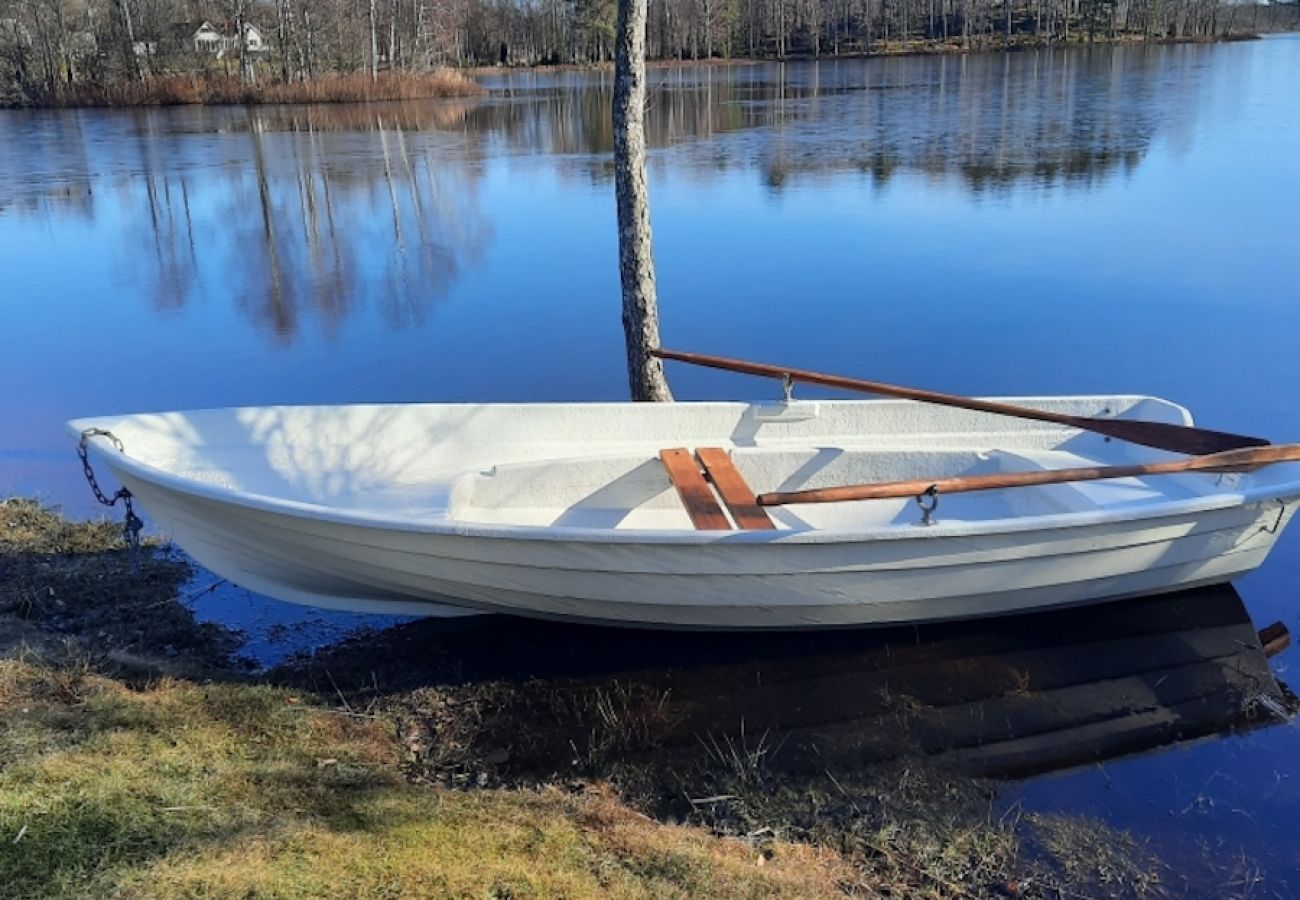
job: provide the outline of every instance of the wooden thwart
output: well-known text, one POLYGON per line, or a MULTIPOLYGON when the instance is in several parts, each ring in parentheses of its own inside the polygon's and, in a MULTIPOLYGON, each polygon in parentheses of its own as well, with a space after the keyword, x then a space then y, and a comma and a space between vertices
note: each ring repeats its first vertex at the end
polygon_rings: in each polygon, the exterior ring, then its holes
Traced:
POLYGON ((665 449, 660 452, 660 458, 674 487, 677 491, 695 528, 699 530, 730 530, 732 526, 703 476, 696 461, 689 451, 684 449, 665 449))
POLYGON ((726 451, 720 448, 698 448, 696 455, 706 474, 739 527, 746 530, 771 530, 775 528, 768 514, 759 504, 753 492, 726 451))
POLYGON ((770 530, 775 527, 766 511, 759 506, 757 499, 725 450, 721 448, 699 448, 694 456, 686 449, 677 448, 661 450, 659 457, 695 528, 702 530, 732 530, 732 525, 718 501, 719 496, 738 526, 747 530, 770 530))

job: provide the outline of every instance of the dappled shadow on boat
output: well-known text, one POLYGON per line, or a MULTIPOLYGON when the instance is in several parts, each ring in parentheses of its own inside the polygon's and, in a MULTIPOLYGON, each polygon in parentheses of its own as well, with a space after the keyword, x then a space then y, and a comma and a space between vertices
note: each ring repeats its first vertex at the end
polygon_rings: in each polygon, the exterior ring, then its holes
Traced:
MULTIPOLYGON (((1095 606, 998 619, 887 630, 768 634, 673 633, 607 629, 501 618, 427 620, 357 637, 279 672, 277 677, 347 693, 357 701, 378 696, 424 697, 423 746, 433 746, 456 731, 469 765, 495 767, 497 775, 559 772, 594 755, 689 765, 695 757, 727 758, 792 772, 846 771, 876 762, 918 756, 970 775, 1017 776, 1066 768, 1291 717, 1293 696, 1272 675, 1259 635, 1235 589, 1216 587, 1095 606)), ((1265 640, 1286 640, 1275 628, 1265 640)))

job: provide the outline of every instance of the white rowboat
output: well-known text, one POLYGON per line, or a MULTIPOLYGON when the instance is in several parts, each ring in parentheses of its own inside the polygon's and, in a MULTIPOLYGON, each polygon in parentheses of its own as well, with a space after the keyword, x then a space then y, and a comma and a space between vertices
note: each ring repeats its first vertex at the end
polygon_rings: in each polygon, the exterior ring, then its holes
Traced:
MULTIPOLYGON (((719 529, 699 529, 660 457, 666 448, 718 448, 753 493, 790 492, 859 483, 1161 462, 1177 455, 1060 425, 900 400, 837 400, 770 403, 448 404, 241 408, 88 418, 69 423, 74 433, 103 428, 122 442, 120 452, 106 436, 90 437, 90 445, 162 528, 203 566, 251 590, 293 602, 343 610, 433 615, 455 612, 493 612, 614 624, 707 629, 779 629, 873 625, 1006 614, 1229 581, 1261 564, 1300 499, 1300 463, 1287 462, 1237 474, 1191 472, 941 495, 928 525, 912 497, 765 507, 773 528, 732 528, 737 512, 723 513, 719 529)), ((1004 400, 1058 414, 1192 425, 1187 410, 1168 401, 1142 396, 1079 396, 1004 400)))

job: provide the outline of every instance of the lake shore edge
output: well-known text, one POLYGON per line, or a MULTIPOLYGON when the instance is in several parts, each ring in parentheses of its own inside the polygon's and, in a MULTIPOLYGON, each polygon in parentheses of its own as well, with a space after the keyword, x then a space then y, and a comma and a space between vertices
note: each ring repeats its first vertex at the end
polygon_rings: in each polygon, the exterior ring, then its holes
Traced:
MULTIPOLYGON (((1010 45, 1005 44, 1000 36, 973 39, 969 46, 962 46, 959 37, 946 40, 898 42, 888 42, 876 49, 832 54, 789 54, 782 56, 727 57, 647 59, 647 68, 652 70, 700 66, 710 66, 722 68, 780 63, 834 62, 907 57, 990 55, 1056 49, 1107 49, 1119 47, 1201 45, 1257 41, 1266 35, 1252 31, 1219 35, 1153 38, 1130 34, 1120 34, 1114 37, 1098 36, 1091 40, 1084 35, 1066 40, 1035 39, 1031 36, 1017 35, 1010 45)), ((513 73, 586 72, 613 72, 613 61, 586 63, 499 64, 463 67, 457 70, 476 77, 513 73)))
POLYGON ((431 679, 391 685, 373 674, 404 626, 363 635, 275 669, 258 671, 238 657, 239 635, 196 620, 181 591, 194 569, 169 546, 152 542, 133 560, 114 521, 73 522, 31 500, 0 499, 0 842, 0 880, 23 897, 60 897, 113 894, 148 897, 281 895, 360 896, 377 895, 796 897, 897 895, 937 898, 991 890, 1018 897, 1018 883, 1077 889, 1121 886, 1136 897, 1157 895, 1161 866, 1138 840, 1093 820, 1062 815, 992 815, 990 785, 912 763, 807 782, 768 772, 759 753, 691 768, 662 758, 653 738, 661 701, 614 680, 591 696, 565 681, 431 679), (529 739, 561 710, 581 737, 548 762, 528 767, 529 739), (686 813, 665 814, 665 797, 686 813))
MULTIPOLYGON (((427 71, 384 71, 373 77, 368 72, 334 73, 289 82, 267 78, 258 83, 247 83, 232 75, 207 73, 157 75, 138 81, 89 82, 63 86, 60 93, 40 97, 0 96, 0 109, 82 109, 205 106, 320 105, 477 97, 488 92, 474 78, 521 73, 612 72, 613 61, 587 63, 449 66, 427 71)), ((1019 34, 1009 45, 997 37, 976 38, 963 47, 960 39, 884 43, 868 51, 833 54, 647 60, 648 69, 666 69, 696 66, 733 67, 780 63, 831 62, 919 56, 959 56, 1042 50, 1227 43, 1260 40, 1262 34, 1247 32, 1207 36, 1154 38, 1128 34, 1049 40, 1019 34)))

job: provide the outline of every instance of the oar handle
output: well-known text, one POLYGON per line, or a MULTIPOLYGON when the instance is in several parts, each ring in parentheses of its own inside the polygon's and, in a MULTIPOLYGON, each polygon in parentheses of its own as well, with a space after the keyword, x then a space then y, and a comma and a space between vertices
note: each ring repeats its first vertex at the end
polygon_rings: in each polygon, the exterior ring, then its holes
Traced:
POLYGON ((864 379, 821 373, 809 370, 660 348, 651 351, 652 355, 665 359, 745 374, 777 378, 788 378, 793 381, 955 407, 1069 425, 1073 423, 1076 417, 1047 411, 916 388, 912 388, 864 379))
POLYGON ((1203 454, 1239 448, 1269 445, 1268 441, 1258 438, 1215 431, 1171 423, 1075 416, 995 401, 974 398, 862 379, 710 355, 658 348, 649 352, 656 357, 745 374, 784 379, 852 391, 862 392, 1024 419, 1048 422, 1104 435, 1108 437, 1180 453, 1203 454))

